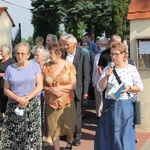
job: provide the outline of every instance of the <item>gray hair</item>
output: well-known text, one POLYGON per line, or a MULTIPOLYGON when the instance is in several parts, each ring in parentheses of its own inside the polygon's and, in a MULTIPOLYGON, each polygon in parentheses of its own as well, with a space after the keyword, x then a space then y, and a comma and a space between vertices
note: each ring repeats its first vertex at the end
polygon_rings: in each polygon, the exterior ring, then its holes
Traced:
POLYGON ((66 37, 65 40, 65 41, 69 40, 70 43, 77 44, 77 39, 72 35, 70 35, 66 37))
POLYGON ((37 47, 36 52, 38 52, 44 57, 47 62, 50 57, 50 54, 48 50, 40 48, 38 48, 37 47))
POLYGON ((56 44, 58 43, 58 41, 57 36, 52 34, 48 34, 47 37, 51 37, 53 42, 56 44))
POLYGON ((99 41, 103 42, 104 42, 104 43, 109 45, 109 41, 108 38, 104 38, 99 41))
POLYGON ((18 48, 22 46, 27 48, 28 53, 30 53, 30 45, 28 43, 24 42, 21 42, 19 43, 15 46, 14 51, 15 53, 18 49, 18 48))
POLYGON ((63 33, 65 34, 61 34, 60 39, 64 41, 65 41, 65 39, 69 36, 71 35, 67 33, 63 33))
POLYGON ((11 47, 10 47, 6 45, 2 45, 0 48, 1 49, 2 49, 8 53, 9 55, 11 52, 11 47))
POLYGON ((44 40, 43 37, 39 36, 38 35, 35 39, 35 42, 42 42, 43 44, 44 40))

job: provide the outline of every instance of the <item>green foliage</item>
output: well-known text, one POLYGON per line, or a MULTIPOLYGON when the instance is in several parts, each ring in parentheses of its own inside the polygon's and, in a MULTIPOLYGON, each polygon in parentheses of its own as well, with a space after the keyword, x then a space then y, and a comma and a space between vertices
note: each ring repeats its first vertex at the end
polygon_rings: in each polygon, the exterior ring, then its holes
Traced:
POLYGON ((26 42, 26 39, 25 38, 21 38, 21 42, 26 42))
POLYGON ((26 39, 27 44, 28 42, 31 48, 32 49, 34 45, 35 45, 34 40, 32 36, 29 36, 27 40, 26 39))
POLYGON ((31 49, 32 49, 34 45, 35 45, 34 40, 32 36, 29 36, 27 40, 25 38, 21 38, 21 42, 26 42, 30 45, 31 49))
POLYGON ((45 39, 48 33, 49 34, 54 34, 58 35, 59 31, 59 25, 61 22, 59 13, 57 13, 59 10, 57 6, 60 1, 58 0, 32 0, 32 1, 31 5, 35 8, 31 10, 31 11, 33 15, 32 18, 32 23, 34 27, 34 36, 33 34, 34 40, 37 36, 41 36, 45 39))
POLYGON ((63 24, 67 33, 70 33, 77 37, 82 37, 85 31, 91 33, 91 34, 93 38, 105 32, 106 36, 110 36, 115 33, 117 33, 123 37, 125 34, 129 33, 129 22, 125 20, 127 15, 129 4, 131 0, 84 0, 86 1, 80 0, 30 0, 32 1, 31 5, 35 8, 31 10, 31 11, 33 15, 32 19, 32 23, 34 26, 34 33, 33 37, 35 38, 37 36, 41 36, 45 38, 47 34, 52 33, 50 34, 55 34, 58 36, 63 32, 60 28, 60 24, 63 24))
POLYGON ((111 24, 112 28, 113 29, 111 34, 117 33, 118 34, 123 38, 124 38, 124 37, 128 32, 129 34, 129 22, 126 20, 127 16, 128 8, 131 0, 113 0, 112 3, 112 20, 111 24))

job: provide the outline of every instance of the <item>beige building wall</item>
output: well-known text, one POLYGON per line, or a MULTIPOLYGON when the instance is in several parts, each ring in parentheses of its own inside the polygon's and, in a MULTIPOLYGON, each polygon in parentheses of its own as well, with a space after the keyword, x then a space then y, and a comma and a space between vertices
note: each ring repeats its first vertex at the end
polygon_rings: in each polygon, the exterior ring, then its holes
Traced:
POLYGON ((4 10, 0 17, 0 47, 3 43, 4 44, 11 46, 11 41, 12 37, 11 33, 12 27, 12 23, 10 19, 5 11, 4 10))
MULTIPOLYGON (((141 76, 143 82, 144 88, 143 92, 141 92, 138 94, 138 98, 141 102, 142 106, 142 124, 137 126, 137 130, 148 131, 150 131, 150 68, 146 68, 142 69, 138 69, 139 72, 141 76)), ((138 53, 137 40, 135 39, 142 38, 149 38, 150 40, 150 19, 146 19, 142 20, 131 20, 130 23, 130 49, 131 57, 136 63, 138 66, 137 60, 138 62, 138 53)))

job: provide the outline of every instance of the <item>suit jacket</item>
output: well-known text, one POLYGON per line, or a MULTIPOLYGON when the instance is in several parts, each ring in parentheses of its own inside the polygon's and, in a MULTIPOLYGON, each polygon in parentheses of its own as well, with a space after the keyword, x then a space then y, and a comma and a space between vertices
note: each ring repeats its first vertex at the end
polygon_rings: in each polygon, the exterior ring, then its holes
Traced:
POLYGON ((79 100, 82 100, 83 98, 83 94, 88 94, 89 86, 91 80, 90 73, 90 64, 89 59, 87 53, 83 52, 81 48, 77 46, 76 51, 74 58, 73 63, 76 69, 77 74, 76 75, 77 82, 76 89, 74 90, 76 98, 79 100))

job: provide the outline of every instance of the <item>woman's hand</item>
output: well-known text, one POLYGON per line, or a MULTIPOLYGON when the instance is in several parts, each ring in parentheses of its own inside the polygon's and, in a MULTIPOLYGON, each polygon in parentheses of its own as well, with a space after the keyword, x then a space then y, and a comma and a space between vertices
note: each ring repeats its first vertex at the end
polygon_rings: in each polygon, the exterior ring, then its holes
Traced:
POLYGON ((27 96, 23 96, 25 97, 20 97, 18 102, 20 103, 18 104, 20 108, 26 108, 29 102, 29 97, 27 96))
POLYGON ((131 86, 126 86, 124 90, 121 91, 122 94, 126 93, 130 91, 131 91, 131 86))
POLYGON ((59 87, 57 86, 53 87, 51 87, 49 88, 50 92, 51 93, 57 96, 58 97, 62 96, 63 94, 63 92, 59 90, 59 87))
POLYGON ((106 76, 108 77, 109 76, 113 73, 113 69, 115 68, 108 68, 106 72, 106 76))

